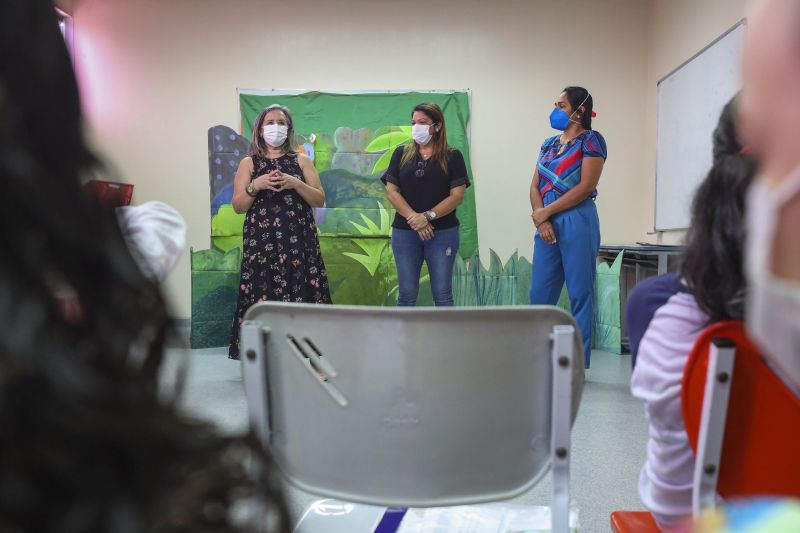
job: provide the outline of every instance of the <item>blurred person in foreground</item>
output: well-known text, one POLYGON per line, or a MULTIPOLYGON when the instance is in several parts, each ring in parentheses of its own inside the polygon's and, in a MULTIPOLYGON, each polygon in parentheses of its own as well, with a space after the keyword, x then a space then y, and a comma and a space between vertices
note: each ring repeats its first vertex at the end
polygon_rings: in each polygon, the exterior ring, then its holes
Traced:
POLYGON ((48 0, 6 0, 0 22, 0 195, 4 200, 0 224, 0 429, 0 531, 31 532, 176 532, 289 531, 288 519, 276 472, 266 452, 249 436, 223 437, 212 427, 180 414, 176 395, 158 394, 158 379, 166 344, 172 332, 164 301, 153 278, 142 271, 129 250, 113 212, 103 209, 82 190, 81 177, 104 171, 83 142, 78 92, 69 58, 57 24, 53 6, 48 0), (62 288, 74 293, 80 313, 65 313, 57 295, 62 288))
POLYGON ((761 172, 750 192, 748 200, 748 222, 747 271, 749 288, 746 309, 746 319, 751 335, 787 378, 800 386, 800 239, 797 232, 800 227, 800 150, 797 145, 800 134, 800 3, 796 0, 761 0, 752 3, 744 52, 741 115, 741 133, 744 141, 762 161, 761 172))

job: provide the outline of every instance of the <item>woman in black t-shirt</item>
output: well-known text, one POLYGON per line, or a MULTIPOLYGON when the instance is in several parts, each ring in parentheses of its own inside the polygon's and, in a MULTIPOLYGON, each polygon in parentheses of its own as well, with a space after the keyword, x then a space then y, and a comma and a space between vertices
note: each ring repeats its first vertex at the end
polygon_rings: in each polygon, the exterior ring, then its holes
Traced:
POLYGON ((460 151, 447 145, 443 111, 437 104, 425 103, 414 107, 411 118, 413 142, 396 149, 382 181, 386 184, 388 198, 396 210, 392 233, 392 246, 398 273, 399 294, 397 306, 415 306, 419 288, 419 280, 423 259, 428 267, 433 298, 436 306, 453 306, 452 271, 459 244, 459 223, 454 210, 462 203, 466 188, 470 185, 463 156, 460 151))

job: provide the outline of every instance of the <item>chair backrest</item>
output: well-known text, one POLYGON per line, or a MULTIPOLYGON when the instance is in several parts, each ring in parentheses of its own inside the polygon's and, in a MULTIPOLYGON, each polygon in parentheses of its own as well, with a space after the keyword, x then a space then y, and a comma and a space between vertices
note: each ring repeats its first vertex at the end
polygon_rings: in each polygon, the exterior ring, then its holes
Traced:
MULTIPOLYGON (((310 492, 349 501, 390 506, 415 507, 468 504, 514 497, 534 485, 550 465, 554 393, 554 367, 563 366, 566 394, 574 420, 583 387, 584 363, 579 333, 571 316, 553 306, 484 308, 410 309, 271 303, 253 305, 242 328, 242 361, 250 421, 271 450, 279 467, 293 484, 310 492), (560 339, 571 360, 553 357, 560 339), (560 326, 569 337, 552 337, 560 326)), ((568 438, 570 410, 568 406, 563 416, 568 438)), ((568 446, 553 457, 568 454, 568 446)))
POLYGON ((717 491, 723 498, 770 495, 800 497, 800 397, 783 382, 748 338, 741 322, 722 322, 711 326, 702 332, 696 342, 685 367, 682 386, 682 405, 684 422, 693 451, 697 454, 709 359, 714 339, 729 339, 735 347, 726 420, 711 420, 711 423, 724 423, 724 434, 718 472, 717 491))

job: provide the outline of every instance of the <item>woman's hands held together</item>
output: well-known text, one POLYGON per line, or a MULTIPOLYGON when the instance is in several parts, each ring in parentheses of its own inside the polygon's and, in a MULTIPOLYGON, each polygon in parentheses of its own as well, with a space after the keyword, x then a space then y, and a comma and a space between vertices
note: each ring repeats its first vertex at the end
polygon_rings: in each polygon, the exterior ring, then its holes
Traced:
POLYGON ((531 216, 535 226, 538 228, 544 222, 548 221, 550 214, 546 207, 541 208, 535 208, 532 213, 531 216))
POLYGON ((434 230, 431 225, 427 225, 427 226, 418 231, 418 234, 423 241, 432 240, 434 236, 434 230))
POLYGON ((418 232, 430 224, 428 220, 422 213, 413 213, 406 218, 406 220, 409 225, 413 230, 418 232))
POLYGON ((540 236, 543 240, 549 244, 555 244, 557 241, 556 233, 552 224, 549 220, 538 225, 538 231, 540 236))
POLYGON ((303 182, 299 178, 282 172, 276 169, 266 174, 264 174, 253 179, 253 187, 257 190, 270 190, 275 192, 279 192, 283 190, 295 189, 303 182))
POLYGON ((416 231, 422 240, 431 240, 434 235, 434 231, 425 215, 421 213, 414 213, 405 218, 412 230, 416 231))

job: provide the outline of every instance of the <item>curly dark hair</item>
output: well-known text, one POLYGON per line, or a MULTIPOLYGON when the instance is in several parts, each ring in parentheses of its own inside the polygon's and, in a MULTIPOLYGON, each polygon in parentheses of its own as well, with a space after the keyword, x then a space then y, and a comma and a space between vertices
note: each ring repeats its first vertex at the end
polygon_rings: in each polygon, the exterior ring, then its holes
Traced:
POLYGON ((691 209, 691 224, 685 239, 686 244, 681 271, 682 277, 692 292, 700 308, 709 316, 710 322, 742 319, 746 283, 743 266, 744 241, 746 237, 745 216, 745 201, 747 191, 754 177, 757 167, 756 159, 745 152, 736 132, 736 97, 724 107, 713 135, 713 165, 707 176, 695 193, 691 209))
POLYGON ((252 530, 242 518, 242 509, 260 512, 268 531, 289 531, 289 520, 276 472, 267 453, 252 436, 224 437, 212 426, 188 418, 177 409, 178 391, 166 396, 157 389, 166 343, 174 333, 160 289, 137 268, 113 215, 83 193, 81 178, 104 171, 83 140, 78 88, 50 0, 6 0, 0 20, 0 187, 0 196, 4 201, 0 217, 0 422, 0 530, 24 532, 156 531, 226 532, 252 530), (67 288, 77 297, 81 317, 67 317, 54 296, 60 288, 67 288))

